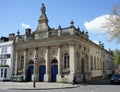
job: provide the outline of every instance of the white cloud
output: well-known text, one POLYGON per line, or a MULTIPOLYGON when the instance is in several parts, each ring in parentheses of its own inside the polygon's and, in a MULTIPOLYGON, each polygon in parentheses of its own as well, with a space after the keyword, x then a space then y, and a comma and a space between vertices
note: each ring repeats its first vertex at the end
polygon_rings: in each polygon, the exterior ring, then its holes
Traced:
POLYGON ((99 44, 99 42, 97 41, 93 41, 94 43, 99 44))
POLYGON ((31 28, 30 25, 26 24, 23 22, 21 25, 22 27, 26 29, 27 28, 31 28))
POLYGON ((85 28, 90 32, 95 33, 103 33, 107 30, 104 28, 103 27, 104 23, 108 22, 107 21, 106 17, 107 18, 111 15, 102 15, 104 16, 100 16, 95 18, 91 21, 88 22, 88 21, 84 23, 85 28))

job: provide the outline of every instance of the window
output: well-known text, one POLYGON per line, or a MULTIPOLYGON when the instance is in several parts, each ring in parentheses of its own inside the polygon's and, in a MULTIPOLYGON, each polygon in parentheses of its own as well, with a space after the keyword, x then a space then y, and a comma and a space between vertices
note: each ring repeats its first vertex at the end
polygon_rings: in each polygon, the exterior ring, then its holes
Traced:
POLYGON ((99 61, 99 57, 97 57, 97 69, 99 69, 99 63, 100 65, 99 61))
POLYGON ((5 69, 4 74, 5 79, 7 76, 7 69, 5 69))
POLYGON ((3 76, 3 69, 1 69, 1 79, 3 76))
POLYGON ((6 60, 4 60, 4 65, 6 65, 6 60))
POLYGON ((91 55, 91 69, 93 69, 93 57, 91 55))
POLYGON ((7 47, 4 47, 4 52, 6 55, 7 51, 7 47))
POLYGON ((6 54, 6 57, 7 59, 10 58, 11 55, 10 54, 6 54))
POLYGON ((6 54, 7 52, 7 47, 3 47, 1 52, 2 54, 6 54))
POLYGON ((2 61, 1 59, 1 65, 5 64, 4 63, 3 59, 2 61))
POLYGON ((65 70, 67 68, 69 68, 69 55, 70 54, 66 53, 64 55, 64 66, 65 70))
POLYGON ((4 54, 4 48, 1 48, 1 54, 4 54))
POLYGON ((24 57, 22 55, 21 60, 21 64, 20 69, 23 69, 24 65, 24 57))
POLYGON ((6 59, 2 59, 0 63, 0 65, 6 65, 7 64, 6 59))
POLYGON ((96 69, 96 57, 94 57, 94 69, 96 69))

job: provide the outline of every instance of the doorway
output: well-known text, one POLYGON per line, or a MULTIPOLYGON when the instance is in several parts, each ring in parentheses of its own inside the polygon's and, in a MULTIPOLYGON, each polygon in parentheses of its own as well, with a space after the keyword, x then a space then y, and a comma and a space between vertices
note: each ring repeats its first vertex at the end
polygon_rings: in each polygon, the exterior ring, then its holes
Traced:
POLYGON ((35 66, 31 65, 28 67, 26 74, 27 72, 26 76, 27 74, 26 78, 26 81, 29 81, 27 82, 32 81, 32 78, 34 67, 35 66))
POLYGON ((39 80, 40 82, 44 82, 44 75, 46 72, 46 66, 44 65, 40 65, 39 68, 39 80))
POLYGON ((56 82, 57 80, 58 68, 58 61, 55 59, 53 59, 51 63, 51 82, 56 82))

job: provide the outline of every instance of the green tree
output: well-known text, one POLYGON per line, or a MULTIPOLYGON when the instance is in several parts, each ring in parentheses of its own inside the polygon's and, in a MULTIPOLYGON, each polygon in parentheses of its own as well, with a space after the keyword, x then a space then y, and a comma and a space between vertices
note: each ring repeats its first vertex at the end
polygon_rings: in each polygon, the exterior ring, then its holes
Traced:
POLYGON ((114 60, 115 64, 120 64, 120 50, 116 49, 114 51, 114 60))
POLYGON ((120 3, 116 4, 114 7, 113 5, 112 12, 109 17, 106 18, 106 22, 103 27, 107 29, 106 34, 110 39, 110 42, 112 40, 116 40, 117 43, 120 43, 120 3))

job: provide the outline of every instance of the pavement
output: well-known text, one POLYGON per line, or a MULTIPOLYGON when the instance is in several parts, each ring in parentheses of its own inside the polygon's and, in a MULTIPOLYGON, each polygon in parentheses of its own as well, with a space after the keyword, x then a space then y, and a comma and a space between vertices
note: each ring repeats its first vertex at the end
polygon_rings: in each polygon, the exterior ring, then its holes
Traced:
POLYGON ((4 89, 17 90, 47 90, 58 89, 71 88, 75 88, 81 86, 79 85, 75 85, 64 83, 52 83, 48 82, 50 83, 44 82, 37 82, 35 83, 36 85, 35 89, 33 86, 33 82, 0 82, 0 89, 4 89))

